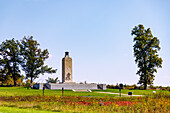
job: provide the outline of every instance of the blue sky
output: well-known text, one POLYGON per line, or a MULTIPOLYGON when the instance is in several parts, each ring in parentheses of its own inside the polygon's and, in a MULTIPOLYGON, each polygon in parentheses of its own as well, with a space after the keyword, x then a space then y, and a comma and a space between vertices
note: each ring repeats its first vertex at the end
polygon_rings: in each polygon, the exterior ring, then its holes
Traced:
POLYGON ((14 38, 19 40, 26 36, 33 36, 40 44, 40 49, 48 49, 50 53, 50 57, 46 62, 48 65, 58 69, 57 73, 51 75, 45 74, 35 81, 42 81, 49 77, 58 77, 61 81, 61 59, 64 57, 65 51, 69 51, 73 61, 73 81, 78 82, 99 83, 114 84, 118 83, 131 84, 137 84, 139 77, 136 73, 137 71, 137 66, 134 61, 133 52, 133 38, 131 35, 131 29, 139 24, 143 24, 145 28, 151 28, 152 33, 160 40, 161 51, 159 53, 163 60, 163 66, 156 74, 154 85, 169 86, 170 80, 170 39, 168 33, 170 33, 170 6, 169 8, 170 1, 166 0, 0 0, 0 42, 14 38))

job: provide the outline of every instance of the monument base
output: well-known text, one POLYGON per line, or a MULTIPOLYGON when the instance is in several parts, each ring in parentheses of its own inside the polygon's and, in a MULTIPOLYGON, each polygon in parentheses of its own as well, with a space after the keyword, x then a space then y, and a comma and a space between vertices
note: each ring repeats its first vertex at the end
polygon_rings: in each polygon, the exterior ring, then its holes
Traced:
POLYGON ((64 82, 61 84, 76 84, 76 82, 64 82))
POLYGON ((61 88, 68 89, 99 89, 106 90, 106 84, 94 84, 96 83, 88 84, 79 84, 72 82, 74 83, 67 83, 59 84, 51 83, 47 83, 42 85, 42 83, 36 84, 35 85, 37 86, 36 89, 43 89, 43 87, 44 85, 46 89, 63 89, 61 88))

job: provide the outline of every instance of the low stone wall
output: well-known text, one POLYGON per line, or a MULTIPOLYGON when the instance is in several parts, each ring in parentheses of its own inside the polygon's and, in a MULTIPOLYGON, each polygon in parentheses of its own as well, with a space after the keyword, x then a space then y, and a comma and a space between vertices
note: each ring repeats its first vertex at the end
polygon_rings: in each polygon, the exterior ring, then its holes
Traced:
POLYGON ((101 89, 106 90, 106 84, 98 84, 97 86, 98 88, 96 89, 101 89))
POLYGON ((53 83, 46 83, 48 84, 43 83, 39 83, 39 84, 36 84, 36 85, 37 88, 35 89, 43 89, 43 85, 47 86, 46 87, 46 88, 51 89, 63 89, 61 88, 68 89, 104 89, 105 91, 106 87, 106 84, 93 84, 95 83, 91 84, 84 84, 70 83, 57 84, 53 83), (38 88, 37 86, 38 85, 38 88))
POLYGON ((54 84, 50 83, 51 87, 50 89, 63 89, 61 88, 68 89, 98 89, 97 86, 97 84, 68 84, 70 83, 62 84, 54 84))
POLYGON ((45 83, 37 83, 39 84, 34 84, 33 87, 35 89, 43 89, 44 84, 47 84, 45 83))

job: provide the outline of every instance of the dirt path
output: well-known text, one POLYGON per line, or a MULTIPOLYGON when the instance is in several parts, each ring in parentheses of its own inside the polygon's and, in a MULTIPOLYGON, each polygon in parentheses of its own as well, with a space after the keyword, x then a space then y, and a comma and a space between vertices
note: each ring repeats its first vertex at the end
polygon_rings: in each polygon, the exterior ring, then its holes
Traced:
MULTIPOLYGON (((115 94, 119 95, 120 93, 116 93, 108 92, 96 92, 99 93, 111 94, 115 94)), ((121 93, 121 95, 128 96, 145 96, 143 95, 133 95, 123 94, 121 93)))

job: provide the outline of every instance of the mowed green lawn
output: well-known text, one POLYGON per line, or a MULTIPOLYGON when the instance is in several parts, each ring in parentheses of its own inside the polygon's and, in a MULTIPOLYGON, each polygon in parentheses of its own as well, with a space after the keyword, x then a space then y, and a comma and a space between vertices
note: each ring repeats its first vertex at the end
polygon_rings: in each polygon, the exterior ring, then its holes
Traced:
MULTIPOLYGON (((35 95, 39 96, 38 95, 42 96, 43 94, 43 90, 33 89, 28 89, 24 87, 0 87, 0 96, 27 96, 32 95, 37 96, 35 95)), ((108 94, 102 94, 96 92, 100 91, 100 92, 105 90, 95 90, 91 92, 74 92, 71 90, 64 90, 64 91, 63 95, 66 96, 107 96, 105 95, 110 96, 116 96, 118 95, 108 94)), ((46 96, 62 96, 62 90, 53 90, 45 89, 44 94, 46 96)))
MULTIPOLYGON (((23 87, 0 87, 0 96, 25 96, 32 95, 36 96, 37 95, 43 95, 43 90, 34 89, 30 89, 28 90, 27 88, 23 87)), ((119 89, 108 89, 106 90, 92 90, 92 92, 74 92, 71 90, 64 90, 64 91, 63 95, 66 96, 118 96, 118 94, 112 94, 96 93, 99 92, 106 92, 119 93, 119 89)), ((121 92, 123 94, 128 94, 128 92, 133 92, 134 95, 153 95, 153 90, 132 90, 122 89, 121 92)), ((44 92, 44 95, 47 96, 62 96, 62 90, 50 90, 46 89, 44 92)), ((161 92, 165 93, 170 94, 170 92, 168 91, 157 90, 156 93, 160 93, 161 92)))
MULTIPOLYGON (((170 92, 169 91, 161 90, 137 90, 133 89, 135 90, 122 89, 121 92, 123 94, 128 94, 128 92, 133 92, 133 95, 153 95, 153 91, 156 91, 156 93, 163 93, 170 94, 170 92)), ((106 89, 108 90, 103 90, 103 92, 108 92, 119 93, 119 89, 106 89)))

